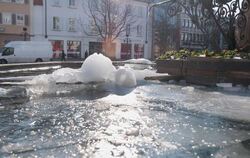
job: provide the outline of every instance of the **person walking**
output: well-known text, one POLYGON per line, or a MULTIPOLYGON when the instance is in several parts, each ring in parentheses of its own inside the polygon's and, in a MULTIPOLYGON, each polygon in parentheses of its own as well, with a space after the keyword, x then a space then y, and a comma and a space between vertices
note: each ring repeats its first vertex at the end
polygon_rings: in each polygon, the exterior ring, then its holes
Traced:
POLYGON ((85 60, 88 56, 88 51, 86 49, 85 54, 85 60))
POLYGON ((65 55, 64 50, 62 50, 62 52, 61 61, 65 61, 65 59, 66 53, 65 55))

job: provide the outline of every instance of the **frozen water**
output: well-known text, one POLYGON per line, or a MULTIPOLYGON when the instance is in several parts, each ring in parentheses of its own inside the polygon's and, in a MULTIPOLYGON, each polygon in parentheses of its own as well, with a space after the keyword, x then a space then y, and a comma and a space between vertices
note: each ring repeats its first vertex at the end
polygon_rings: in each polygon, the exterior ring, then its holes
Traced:
POLYGON ((136 78, 134 72, 132 70, 123 68, 121 68, 117 70, 115 74, 115 83, 120 86, 131 87, 133 87, 137 85, 136 78))
MULTIPOLYGON (((17 107, 0 109, 0 157, 45 157, 49 155, 56 157, 112 157, 116 156, 125 157, 168 157, 172 158, 181 157, 241 157, 249 155, 249 151, 242 142, 250 138, 250 133, 249 119, 250 110, 249 103, 250 99, 248 91, 241 95, 237 92, 228 93, 221 89, 212 89, 199 87, 195 86, 195 90, 191 87, 185 87, 178 85, 172 85, 164 83, 153 82, 149 84, 143 84, 132 89, 114 86, 111 84, 96 84, 88 86, 83 84, 81 85, 57 85, 50 88, 57 92, 56 95, 45 95, 33 98, 24 103, 18 103, 17 107)), ((114 71, 117 75, 122 69, 126 72, 132 69, 121 68, 114 71)), ((48 77, 51 75, 44 75, 37 78, 39 79, 48 77)), ((70 74, 71 69, 65 69, 62 73, 65 71, 70 74)), ((36 85, 42 89, 44 85, 36 85)), ((15 90, 14 94, 21 93, 15 90)), ((45 84, 51 81, 41 82, 45 84)), ((137 74, 137 70, 133 72, 137 74)))
POLYGON ((216 85, 218 86, 216 87, 223 88, 223 90, 230 92, 235 92, 244 91, 246 88, 241 85, 232 86, 234 85, 231 83, 217 83, 216 85))

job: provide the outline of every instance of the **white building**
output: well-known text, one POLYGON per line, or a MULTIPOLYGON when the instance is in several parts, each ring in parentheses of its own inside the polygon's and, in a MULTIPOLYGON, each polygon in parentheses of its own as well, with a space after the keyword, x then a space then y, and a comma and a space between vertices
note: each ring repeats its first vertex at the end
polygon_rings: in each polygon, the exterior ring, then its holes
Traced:
MULTIPOLYGON (((84 4, 87 0, 34 0, 34 4, 32 8, 32 21, 31 19, 32 27, 31 32, 32 36, 31 40, 48 40, 52 42, 54 54, 53 53, 54 58, 58 58, 63 49, 68 58, 84 58, 86 50, 90 54, 91 54, 97 51, 101 51, 102 41, 100 37, 94 36, 90 36, 83 32, 83 26, 89 26, 92 20, 87 16, 84 4)), ((135 23, 132 24, 130 36, 127 39, 126 33, 122 33, 115 42, 114 47, 114 54, 110 57, 117 59, 136 58, 140 58, 142 57, 147 58, 151 58, 151 48, 150 37, 146 37, 147 35, 146 31, 151 29, 146 29, 147 21, 147 3, 134 0, 115 0, 121 5, 130 4, 132 7, 133 14, 135 18, 135 23), (131 48, 131 52, 127 49, 128 44, 131 48)))

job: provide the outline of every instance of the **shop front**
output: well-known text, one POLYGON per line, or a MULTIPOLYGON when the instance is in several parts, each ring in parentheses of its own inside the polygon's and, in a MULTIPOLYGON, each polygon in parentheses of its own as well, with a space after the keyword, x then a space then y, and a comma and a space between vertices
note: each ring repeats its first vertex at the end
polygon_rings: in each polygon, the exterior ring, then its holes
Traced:
POLYGON ((81 57, 81 42, 79 41, 67 41, 67 58, 76 59, 80 59, 81 57))
POLYGON ((64 46, 64 41, 62 40, 50 40, 51 44, 52 44, 53 52, 53 59, 60 59, 62 57, 62 53, 64 46))
POLYGON ((121 59, 124 60, 131 59, 132 55, 132 44, 122 43, 121 46, 121 59))
POLYGON ((134 58, 136 59, 145 57, 144 56, 144 44, 134 44, 134 58))

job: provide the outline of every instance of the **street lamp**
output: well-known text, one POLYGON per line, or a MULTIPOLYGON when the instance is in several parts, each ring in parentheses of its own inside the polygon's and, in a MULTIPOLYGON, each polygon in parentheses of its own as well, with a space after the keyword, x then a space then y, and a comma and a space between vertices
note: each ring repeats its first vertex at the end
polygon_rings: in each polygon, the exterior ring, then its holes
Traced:
POLYGON ((130 29, 130 25, 129 23, 126 27, 126 38, 127 52, 127 56, 129 54, 131 58, 131 50, 129 46, 129 41, 130 29))
MULTIPOLYGON (((148 32, 149 18, 151 11, 154 7, 159 6, 166 3, 173 1, 171 0, 165 0, 160 2, 154 3, 148 3, 147 9, 146 20, 146 31, 145 44, 148 44, 148 32)), ((149 49, 148 50, 149 52, 149 49)))
POLYGON ((47 0, 45 0, 45 37, 47 40, 48 36, 47 33, 48 35, 47 30, 47 0))
POLYGON ((149 18, 151 11, 154 7, 159 6, 166 3, 170 2, 172 0, 167 0, 163 1, 155 3, 148 3, 147 9, 146 20, 146 38, 145 42, 147 45, 148 41, 148 24, 149 18))

